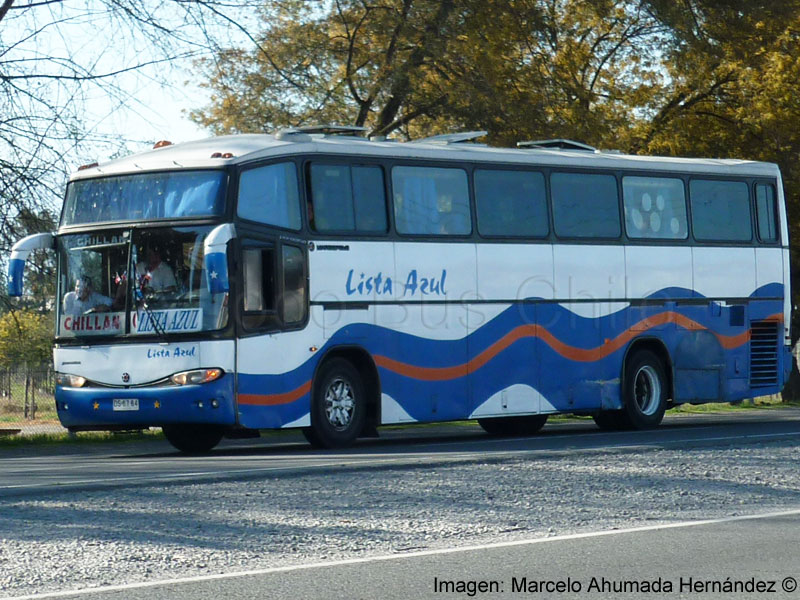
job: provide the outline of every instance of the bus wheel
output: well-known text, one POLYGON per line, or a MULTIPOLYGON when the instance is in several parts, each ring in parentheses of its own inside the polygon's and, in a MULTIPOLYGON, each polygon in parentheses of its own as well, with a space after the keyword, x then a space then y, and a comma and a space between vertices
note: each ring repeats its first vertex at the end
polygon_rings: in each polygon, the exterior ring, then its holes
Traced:
POLYGON ((167 440, 177 449, 182 452, 192 454, 208 452, 218 444, 224 435, 224 428, 212 425, 163 425, 162 430, 167 440))
POLYGON ((601 411, 593 415, 593 418, 599 429, 606 431, 619 431, 627 428, 627 423, 621 411, 616 410, 614 411, 601 411))
POLYGON ((334 358, 324 364, 318 372, 314 387, 311 410, 311 427, 303 430, 306 439, 315 447, 328 448, 339 448, 351 445, 362 431, 366 413, 366 396, 360 375, 350 362, 341 358, 334 358))
POLYGON ((665 412, 668 390, 665 369, 661 360, 650 351, 643 350, 637 352, 626 361, 623 392, 624 407, 620 414, 624 423, 631 429, 644 429, 656 427, 661 423, 665 412))
POLYGON ((549 415, 531 415, 529 416, 506 417, 478 419, 478 423, 485 431, 491 435, 512 435, 519 436, 532 435, 538 432, 545 424, 549 415))

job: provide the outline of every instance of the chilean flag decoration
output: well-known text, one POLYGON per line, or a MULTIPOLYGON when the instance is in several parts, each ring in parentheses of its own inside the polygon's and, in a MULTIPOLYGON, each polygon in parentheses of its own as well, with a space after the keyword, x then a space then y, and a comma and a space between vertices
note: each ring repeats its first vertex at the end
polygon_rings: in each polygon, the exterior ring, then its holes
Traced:
POLYGON ((206 238, 204 244, 205 263, 207 288, 212 293, 223 293, 229 291, 228 267, 227 262, 227 243, 236 236, 233 224, 227 223, 219 226, 212 230, 206 238))
POLYGON ((8 295, 12 297, 18 297, 23 295, 23 276, 25 263, 25 259, 14 258, 16 259, 10 259, 8 267, 7 282, 8 295))
POLYGON ((229 283, 227 273, 227 255, 223 252, 214 252, 205 255, 205 263, 207 283, 208 288, 211 293, 221 293, 229 291, 229 283))

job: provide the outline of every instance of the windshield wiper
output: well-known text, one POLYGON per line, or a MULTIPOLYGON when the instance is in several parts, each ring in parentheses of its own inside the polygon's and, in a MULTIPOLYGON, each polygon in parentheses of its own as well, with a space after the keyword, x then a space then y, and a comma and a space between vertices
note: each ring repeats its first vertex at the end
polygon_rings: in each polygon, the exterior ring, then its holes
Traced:
POLYGON ((151 323, 156 334, 164 339, 164 341, 167 341, 166 336, 166 331, 159 323, 157 318, 155 318, 155 315, 148 305, 147 301, 142 298, 141 306, 144 310, 150 320, 150 324, 151 323))
POLYGON ((140 306, 143 308, 151 323, 156 334, 166 342, 167 341, 165 329, 160 324, 153 311, 149 306, 142 289, 143 283, 140 283, 137 271, 136 262, 136 257, 134 252, 132 269, 133 277, 133 291, 134 301, 141 302, 140 306))

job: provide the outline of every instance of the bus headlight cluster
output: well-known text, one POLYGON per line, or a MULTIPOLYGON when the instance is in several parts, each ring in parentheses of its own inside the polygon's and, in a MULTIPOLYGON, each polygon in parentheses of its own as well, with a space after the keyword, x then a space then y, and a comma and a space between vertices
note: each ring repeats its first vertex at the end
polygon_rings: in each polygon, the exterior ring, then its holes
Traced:
POLYGON ((87 381, 84 377, 75 375, 60 373, 56 373, 55 377, 57 385, 64 387, 80 388, 86 385, 87 381))
POLYGON ((201 369, 193 370, 177 373, 171 376, 170 379, 175 385, 182 385, 201 384, 210 382, 220 378, 224 373, 223 369, 215 368, 209 368, 205 369, 201 369))

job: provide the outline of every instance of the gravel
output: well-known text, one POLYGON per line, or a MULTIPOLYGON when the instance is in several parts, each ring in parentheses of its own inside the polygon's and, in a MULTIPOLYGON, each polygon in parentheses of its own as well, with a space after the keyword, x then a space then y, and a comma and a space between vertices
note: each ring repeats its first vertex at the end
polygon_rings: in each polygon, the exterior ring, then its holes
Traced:
POLYGON ((384 554, 683 520, 783 510, 800 506, 800 472, 797 468, 797 444, 790 441, 693 449, 639 449, 635 451, 593 452, 419 468, 370 469, 274 477, 250 481, 142 487, 85 492, 64 492, 42 498, 10 498, 0 501, 0 586, 5 596, 253 569, 376 554, 384 554))

